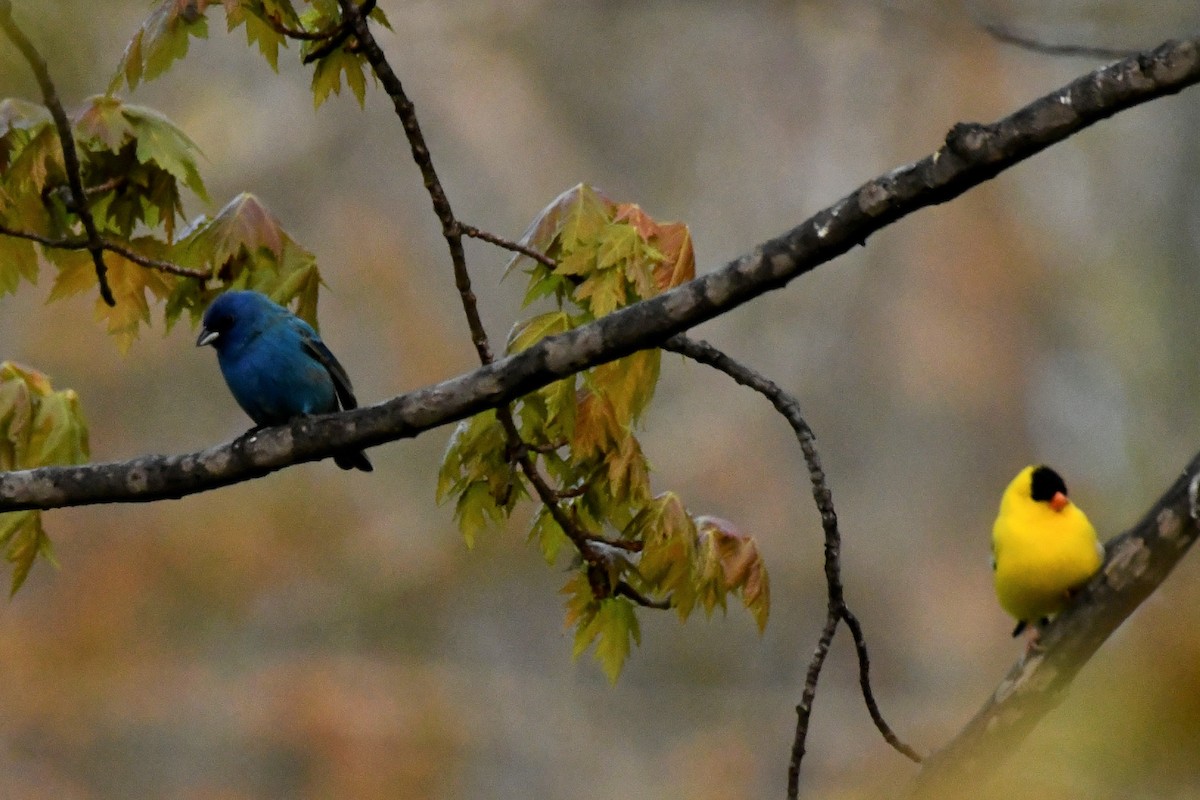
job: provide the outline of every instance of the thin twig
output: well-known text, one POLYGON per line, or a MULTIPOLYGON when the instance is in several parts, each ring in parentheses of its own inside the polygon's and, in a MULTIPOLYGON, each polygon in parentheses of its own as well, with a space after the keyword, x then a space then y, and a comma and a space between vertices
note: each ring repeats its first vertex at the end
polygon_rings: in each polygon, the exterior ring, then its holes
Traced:
MULTIPOLYGON (((142 266, 178 276, 205 280, 211 277, 211 271, 185 267, 172 262, 143 255, 117 242, 102 238, 99 242, 101 248, 117 254, 130 261, 142 266)), ((0 223, 0 235, 29 240, 53 249, 76 250, 90 249, 91 243, 81 238, 69 238, 63 239, 50 237, 35 233, 12 228, 0 223)))
POLYGON ((788 798, 798 797, 800 767, 805 751, 806 737, 820 674, 836 631, 840 619, 834 608, 829 607, 825 623, 807 670, 805 683, 800 702, 796 707, 797 725, 788 770, 788 798))
POLYGON ((641 606, 661 610, 668 610, 671 606, 671 599, 655 600, 647 597, 639 592, 626 582, 620 581, 612 592, 616 596, 624 596, 641 606))
POLYGON ((860 622, 844 603, 841 608, 841 617, 850 631, 855 644, 859 665, 859 681, 865 704, 876 727, 891 746, 915 763, 921 763, 923 759, 921 755, 897 736, 883 717, 873 693, 869 678, 870 663, 865 639, 860 622))
POLYGON ((1137 52, 1136 50, 1127 50, 1094 46, 1044 42, 1018 33, 1012 29, 999 24, 980 22, 981 28, 998 41, 1017 46, 1024 49, 1044 54, 1116 60, 1125 58, 1137 52))
MULTIPOLYGON (((368 2, 359 8, 352 0, 339 0, 347 30, 352 30, 366 58, 392 101, 409 142, 412 156, 421 173, 450 252, 455 282, 476 352, 481 363, 486 366, 495 361, 489 339, 478 310, 477 299, 473 291, 462 241, 464 227, 456 218, 435 168, 412 103, 370 30, 366 17, 372 3, 368 2)), ((604 557, 592 544, 589 535, 576 524, 559 504, 560 497, 539 473, 520 435, 508 404, 497 407, 497 418, 505 432, 509 445, 516 454, 519 467, 548 511, 588 564, 598 564, 604 557)))
POLYGON ((681 334, 667 340, 663 347, 721 371, 740 384, 757 392, 767 398, 793 429, 801 448, 808 469, 813 495, 824 533, 824 566, 827 588, 827 620, 807 673, 804 693, 797 709, 797 730, 789 766, 788 797, 792 800, 798 796, 799 773, 817 681, 839 620, 846 622, 854 638, 859 664, 860 684, 866 706, 877 728, 887 742, 907 757, 919 763, 921 756, 897 737, 880 712, 869 681, 869 657, 861 626, 845 603, 840 564, 841 539, 836 512, 815 444, 815 435, 801 413, 798 400, 761 374, 733 359, 707 342, 691 339, 681 334))
POLYGON ((83 226, 86 236, 86 248, 92 255, 101 296, 106 304, 113 307, 117 304, 107 280, 107 268, 103 259, 104 247, 87 203, 81 176, 81 167, 70 124, 50 76, 47 63, 11 16, 11 0, 3 0, 0 4, 0 26, 28 63, 42 92, 44 104, 51 113, 63 153, 64 167, 77 214, 83 226))
POLYGON ((284 24, 278 16, 269 13, 265 13, 259 18, 264 22, 275 32, 287 38, 303 41, 324 41, 345 29, 345 25, 339 25, 330 30, 318 31, 310 31, 302 29, 292 28, 284 24))
POLYGON ((456 284, 468 322, 474 346, 482 364, 490 364, 494 360, 485 330, 481 321, 466 264, 460 227, 435 169, 413 105, 370 30, 367 20, 353 0, 338 0, 347 24, 360 44, 364 55, 392 102, 409 142, 412 156, 419 169, 450 252, 456 284))
POLYGON ((500 247, 526 256, 542 264, 552 270, 557 267, 557 262, 552 258, 537 250, 469 225, 459 222, 459 228, 464 235, 490 243, 500 247))
MULTIPOLYGON (((355 18, 365 20, 374 8, 377 0, 366 0, 361 6, 357 7, 353 15, 347 13, 342 23, 329 34, 327 41, 316 47, 302 58, 302 63, 309 64, 327 56, 343 44, 355 31, 355 18)), ((343 4, 344 11, 347 5, 343 4)))

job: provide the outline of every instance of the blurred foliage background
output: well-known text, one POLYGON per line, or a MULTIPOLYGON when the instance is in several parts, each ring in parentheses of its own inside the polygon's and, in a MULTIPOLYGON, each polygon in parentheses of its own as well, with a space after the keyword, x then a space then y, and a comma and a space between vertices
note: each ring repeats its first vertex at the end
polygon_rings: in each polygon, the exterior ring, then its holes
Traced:
MULTIPOLYGON (((708 369, 669 356, 644 439, 656 489, 678 488, 694 511, 721 515, 758 537, 772 574, 773 616, 764 637, 743 612, 680 626, 672 614, 642 614, 644 641, 614 689, 588 658, 573 664, 555 575, 515 533, 486 537, 469 553, 432 492, 448 429, 373 451, 374 475, 346 474, 323 462, 177 502, 64 510, 45 515, 62 569, 40 565, 0 616, 0 796, 19 798, 752 798, 781 796, 804 670, 824 616, 820 531, 795 439, 766 403, 708 369)), ((903 221, 840 260, 697 331, 798 394, 815 429, 843 524, 846 592, 870 639, 876 692, 891 724, 922 752, 937 748, 971 716, 1020 652, 992 593, 986 551, 1000 489, 1027 462, 1053 463, 1105 537, 1129 526, 1197 449, 1200 168, 1200 95, 1188 91, 1101 124, 957 200, 903 221)), ((690 224, 702 272, 787 229, 872 176, 931 152, 955 121, 991 121, 1096 65, 1001 46, 979 28, 979 19, 1048 40, 1136 48, 1200 30, 1195 4, 992 0, 744 0, 738 3, 508 0, 491 3, 383 2, 397 32, 380 36, 416 104, 452 203, 463 220, 512 238, 562 189, 584 180, 659 217, 690 224)), ((322 331, 369 403, 475 366, 437 225, 387 98, 372 90, 364 112, 346 95, 313 112, 308 73, 286 54, 277 76, 217 16, 185 61, 129 98, 163 110, 202 146, 213 209, 241 190, 255 192, 317 257, 329 285, 321 300, 322 331)), ((1057 798, 1194 797, 1200 782, 1200 565, 1191 557, 1084 669, 1070 697, 979 796, 1057 798)), ((146 333, 125 358, 92 319, 92 296, 44 306, 50 278, 0 301, 0 356, 30 364, 81 395, 96 461, 192 450, 239 435, 248 425, 190 329, 146 333)), ((894 793, 915 771, 877 736, 859 697, 854 656, 843 631, 825 668, 801 783, 804 797, 870 797, 894 793)), ((45 52, 68 107, 102 90, 149 5, 139 0, 16 2, 16 13, 45 52)), ((496 343, 519 314, 520 281, 498 282, 506 254, 471 242, 475 287, 496 343)), ((0 45, 0 96, 38 97, 26 66, 0 45)))

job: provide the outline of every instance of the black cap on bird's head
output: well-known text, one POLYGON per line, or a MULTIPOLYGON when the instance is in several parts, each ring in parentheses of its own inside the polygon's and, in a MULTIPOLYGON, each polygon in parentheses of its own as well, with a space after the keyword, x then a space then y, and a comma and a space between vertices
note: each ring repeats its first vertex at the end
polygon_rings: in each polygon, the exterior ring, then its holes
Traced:
POLYGON ((1068 491, 1064 481, 1060 475, 1050 467, 1043 465, 1035 468, 1031 475, 1031 498, 1035 501, 1048 503, 1057 511, 1061 511, 1068 503, 1068 491))

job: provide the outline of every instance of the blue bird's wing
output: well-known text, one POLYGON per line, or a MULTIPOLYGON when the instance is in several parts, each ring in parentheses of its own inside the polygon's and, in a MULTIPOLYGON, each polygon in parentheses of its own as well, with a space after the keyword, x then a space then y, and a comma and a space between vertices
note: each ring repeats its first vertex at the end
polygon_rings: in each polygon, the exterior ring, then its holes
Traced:
POLYGON ((301 345, 304 351, 324 367, 331 377, 338 400, 343 409, 353 409, 357 407, 357 401, 349 378, 345 370, 330 350, 309 326, 305 325, 300 329, 301 345))

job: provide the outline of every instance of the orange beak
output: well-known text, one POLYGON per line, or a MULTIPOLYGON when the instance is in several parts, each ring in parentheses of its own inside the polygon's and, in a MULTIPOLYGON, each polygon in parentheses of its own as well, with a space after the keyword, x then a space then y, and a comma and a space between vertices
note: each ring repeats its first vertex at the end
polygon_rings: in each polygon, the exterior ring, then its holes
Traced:
POLYGON ((1067 496, 1061 492, 1056 492, 1052 499, 1049 502, 1050 506, 1057 512, 1061 512, 1068 506, 1070 502, 1067 496))

